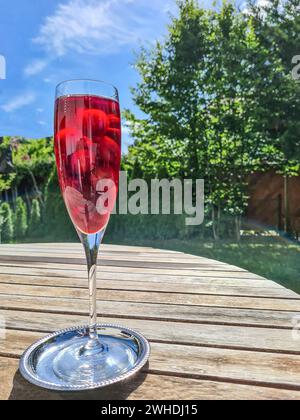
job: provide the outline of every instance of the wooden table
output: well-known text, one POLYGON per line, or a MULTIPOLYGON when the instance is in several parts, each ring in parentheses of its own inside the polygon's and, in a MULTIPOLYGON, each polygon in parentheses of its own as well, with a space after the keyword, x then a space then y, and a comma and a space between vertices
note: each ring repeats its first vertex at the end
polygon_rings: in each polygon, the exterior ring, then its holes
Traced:
POLYGON ((86 323, 88 308, 88 298, 85 262, 80 244, 0 245, 0 319, 6 323, 6 338, 0 341, 0 399, 164 399, 300 399, 300 332, 293 331, 293 322, 300 322, 300 296, 270 281, 238 268, 207 259, 176 252, 134 247, 116 246, 103 246, 99 260, 98 283, 98 306, 101 322, 122 324, 142 332, 150 340, 152 349, 150 362, 141 373, 126 383, 112 387, 83 394, 58 394, 39 389, 27 383, 18 372, 18 360, 23 351, 33 342, 46 334, 58 329, 86 323))

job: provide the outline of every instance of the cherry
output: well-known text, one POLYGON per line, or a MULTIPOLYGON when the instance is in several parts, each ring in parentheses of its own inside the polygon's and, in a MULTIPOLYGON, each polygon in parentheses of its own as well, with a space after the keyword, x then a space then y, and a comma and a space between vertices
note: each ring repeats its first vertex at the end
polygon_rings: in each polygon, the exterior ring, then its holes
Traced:
POLYGON ((107 117, 108 119, 109 127, 111 128, 115 128, 120 129, 120 119, 117 115, 113 114, 109 114, 107 117))
POLYGON ((83 130, 86 135, 93 139, 94 137, 101 136, 105 134, 108 128, 108 119, 106 114, 102 110, 96 109, 85 109, 82 114, 83 116, 83 130))
POLYGON ((121 152, 120 147, 113 139, 107 136, 105 136, 99 141, 98 146, 98 156, 101 160, 107 164, 119 165, 121 156, 121 152))
POLYGON ((79 176, 83 176, 93 171, 95 167, 96 157, 94 150, 90 148, 88 149, 84 149, 78 150, 70 155, 68 158, 68 170, 70 173, 70 177, 75 175, 79 176))

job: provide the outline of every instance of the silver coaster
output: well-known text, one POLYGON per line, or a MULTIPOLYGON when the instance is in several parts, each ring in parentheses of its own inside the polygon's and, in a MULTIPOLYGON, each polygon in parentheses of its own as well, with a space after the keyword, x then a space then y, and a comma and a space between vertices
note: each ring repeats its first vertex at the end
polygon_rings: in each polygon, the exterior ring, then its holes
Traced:
POLYGON ((33 384, 50 390, 61 391, 79 391, 95 389, 110 385, 125 380, 139 371, 146 363, 150 354, 150 347, 148 341, 140 334, 130 329, 116 325, 104 324, 98 324, 97 329, 100 342, 103 346, 104 350, 101 354, 83 359, 80 350, 88 342, 88 327, 75 327, 56 332, 40 340, 31 346, 23 355, 20 362, 20 371, 24 378, 33 384))

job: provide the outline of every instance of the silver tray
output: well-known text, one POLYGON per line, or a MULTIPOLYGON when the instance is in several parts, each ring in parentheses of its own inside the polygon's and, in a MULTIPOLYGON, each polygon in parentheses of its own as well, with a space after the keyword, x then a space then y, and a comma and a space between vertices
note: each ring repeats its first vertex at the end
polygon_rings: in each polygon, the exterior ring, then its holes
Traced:
POLYGON ((103 342, 116 349, 115 354, 117 360, 119 347, 127 352, 130 352, 130 362, 123 366, 115 376, 112 371, 109 377, 104 378, 97 382, 78 383, 64 380, 63 378, 56 375, 53 368, 55 359, 61 351, 65 349, 69 346, 80 342, 83 338, 87 336, 88 326, 68 328, 51 334, 40 340, 28 348, 23 355, 20 362, 20 371, 24 378, 33 384, 50 390, 61 391, 81 391, 95 389, 114 384, 127 379, 139 371, 146 363, 150 354, 150 347, 148 341, 140 334, 135 331, 122 326, 107 324, 98 324, 97 328, 99 339, 103 342))

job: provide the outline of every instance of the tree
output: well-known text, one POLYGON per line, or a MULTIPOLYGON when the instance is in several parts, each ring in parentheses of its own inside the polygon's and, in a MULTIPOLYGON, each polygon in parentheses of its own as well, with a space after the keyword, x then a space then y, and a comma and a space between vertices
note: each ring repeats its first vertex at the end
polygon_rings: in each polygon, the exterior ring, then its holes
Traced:
POLYGON ((204 143, 199 141, 203 136, 206 125, 206 111, 207 99, 203 93, 202 88, 207 77, 205 69, 205 59, 212 45, 209 26, 210 12, 198 8, 194 1, 179 2, 180 15, 178 19, 173 19, 172 23, 169 28, 169 34, 164 43, 157 42, 155 48, 151 50, 142 49, 137 61, 136 67, 141 77, 141 82, 132 90, 134 101, 147 116, 145 120, 137 120, 127 115, 133 129, 133 135, 139 143, 145 146, 147 154, 142 152, 146 162, 151 155, 159 157, 153 169, 155 173, 164 172, 194 178, 204 176, 204 143))
POLYGON ((279 146, 280 140, 269 134, 268 129, 271 120, 280 110, 280 99, 284 94, 286 84, 283 76, 284 68, 280 59, 276 54, 270 55, 269 51, 256 34, 252 16, 247 16, 237 12, 231 3, 224 3, 222 9, 214 15, 214 43, 210 52, 214 60, 214 65, 210 67, 205 89, 209 98, 206 136, 207 152, 206 157, 207 165, 207 184, 209 189, 207 196, 212 206, 212 214, 214 235, 218 240, 220 228, 220 218, 223 211, 226 217, 234 215, 236 237, 239 241, 241 217, 245 212, 248 204, 247 182, 250 174, 258 170, 265 170, 280 157, 279 146), (270 105, 274 112, 270 114, 270 105), (274 99, 274 90, 276 94, 274 99))
POLYGON ((12 158, 12 151, 9 137, 0 137, 0 192, 10 189, 12 185, 15 178, 15 175, 13 167, 12 158))
POLYGON ((15 144, 13 155, 13 161, 16 173, 16 178, 15 185, 21 184, 25 178, 27 184, 32 185, 32 189, 34 193, 35 198, 39 200, 41 206, 44 207, 44 198, 43 191, 48 179, 54 165, 53 140, 52 138, 47 138, 43 139, 27 140, 23 139, 22 141, 15 144))
POLYGON ((2 228, 4 219, 3 218, 1 215, 0 213, 0 245, 2 241, 2 228))
POLYGON ((41 211, 39 201, 35 198, 32 202, 28 227, 29 235, 33 237, 38 235, 41 221, 41 211))
POLYGON ((281 77, 274 80, 273 87, 273 95, 265 100, 265 110, 271 115, 266 126, 269 135, 280 140, 280 145, 282 168, 285 173, 291 170, 291 174, 296 174, 299 172, 300 150, 300 123, 299 119, 300 101, 300 85, 291 77, 292 67, 293 67, 292 60, 295 55, 299 55, 300 31, 300 4, 299 0, 274 0, 265 3, 263 6, 256 5, 253 1, 249 1, 249 12, 253 18, 253 24, 256 35, 260 42, 268 50, 271 57, 276 57, 282 66, 282 70, 281 77))
POLYGON ((267 134, 278 142, 278 148, 277 171, 284 175, 284 196, 285 232, 292 235, 294 233, 289 221, 289 213, 288 204, 289 200, 288 191, 288 181, 290 177, 299 175, 300 169, 300 122, 299 118, 300 108, 300 84, 295 80, 291 76, 293 66, 292 61, 293 57, 299 54, 300 32, 300 4, 299 0, 273 0, 259 7, 251 1, 249 3, 249 10, 253 17, 254 26, 256 34, 260 41, 268 50, 271 56, 275 56, 283 65, 282 76, 273 87, 273 94, 265 104, 265 110, 272 116, 269 120, 269 124, 266 127, 267 134))
POLYGON ((27 232, 28 227, 27 218, 27 210, 26 205, 21 197, 18 197, 16 201, 15 220, 15 234, 17 239, 21 239, 24 238, 27 232))
MULTIPOLYGON (((272 50, 261 36, 268 36, 265 26, 275 31, 268 19, 259 20, 253 12, 248 14, 237 11, 231 2, 224 1, 220 9, 206 10, 198 6, 195 0, 178 1, 179 16, 172 19, 167 38, 150 50, 142 49, 136 64, 141 80, 132 91, 134 101, 147 117, 140 120, 127 110, 125 114, 134 142, 125 161, 125 166, 133 172, 137 166, 144 171, 145 175, 158 176, 163 173, 172 176, 205 178, 207 205, 211 208, 212 225, 215 238, 219 239, 222 214, 234 217, 236 236, 239 240, 241 218, 248 204, 247 183, 249 175, 255 171, 281 167, 284 161, 286 138, 292 139, 288 109, 294 106, 289 102, 293 96, 293 83, 287 71, 279 45, 272 45, 272 50), (276 129, 284 115, 284 131, 276 129)), ((299 112, 298 99, 292 113, 299 112)), ((285 26, 281 24, 283 36, 285 26)))
POLYGON ((2 203, 0 209, 0 213, 2 221, 1 226, 1 241, 4 242, 8 242, 8 243, 12 241, 14 232, 13 226, 13 222, 12 211, 9 204, 7 203, 2 203))

